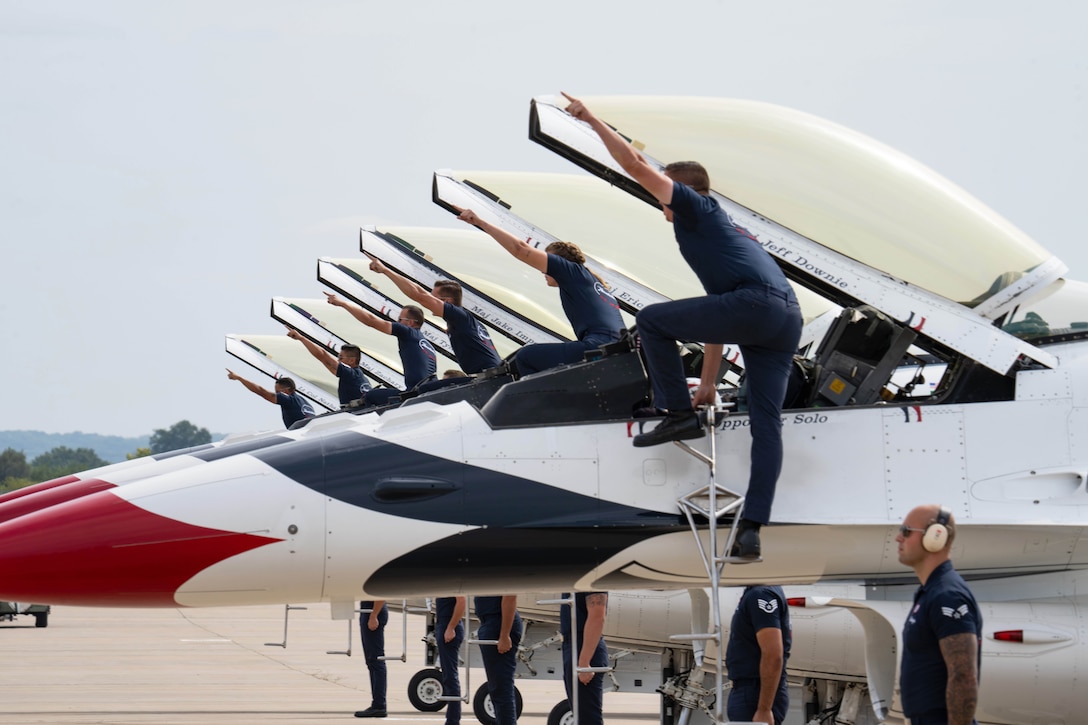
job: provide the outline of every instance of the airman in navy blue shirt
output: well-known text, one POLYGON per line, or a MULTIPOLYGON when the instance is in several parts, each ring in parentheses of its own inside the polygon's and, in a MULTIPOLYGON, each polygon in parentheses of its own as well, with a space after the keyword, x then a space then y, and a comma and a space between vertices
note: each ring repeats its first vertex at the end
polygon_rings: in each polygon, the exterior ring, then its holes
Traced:
POLYGON ((655 429, 633 437, 635 447, 703 437, 706 433, 693 407, 713 404, 724 344, 738 344, 745 363, 752 440, 750 475, 744 508, 731 556, 753 561, 761 557, 760 526, 769 522, 776 485, 782 464, 781 411, 803 324, 799 305, 782 271, 751 233, 737 225, 710 195, 710 179, 704 167, 693 161, 671 163, 663 171, 653 166, 616 131, 592 114, 581 101, 568 96, 568 113, 589 124, 621 167, 662 205, 666 220, 672 223, 681 254, 698 277, 708 295, 650 305, 640 311, 636 320, 641 347, 645 356, 656 407, 667 409, 668 415, 655 429), (705 343, 700 382, 692 396, 676 346, 678 341, 705 343))
MULTIPOLYGON (((405 386, 409 391, 436 373, 436 352, 421 330, 424 320, 423 310, 413 305, 406 305, 401 308, 397 321, 391 321, 374 314, 331 293, 325 293, 329 304, 343 308, 359 321, 368 326, 381 332, 395 336, 398 341, 398 350, 402 364, 405 386)), ((390 389, 371 389, 364 397, 366 405, 383 405, 400 392, 390 389)))
POLYGON ((309 401, 297 393, 295 384, 292 378, 282 377, 276 380, 273 390, 269 390, 232 372, 227 368, 228 379, 238 381, 250 391, 281 407, 281 414, 285 427, 289 429, 298 421, 314 417, 314 410, 309 401))
POLYGON ((388 622, 388 609, 385 600, 360 601, 360 630, 365 662, 367 667, 371 689, 371 703, 368 708, 354 713, 356 718, 383 718, 387 716, 387 667, 385 661, 384 630, 388 622))
POLYGON ((744 590, 732 619, 726 653, 726 668, 732 684, 727 703, 727 715, 729 720, 772 723, 781 725, 787 713, 789 704, 786 667, 791 647, 792 633, 787 603, 781 586, 753 585, 744 590))
POLYGON ((559 288, 563 309, 578 339, 567 342, 529 344, 520 349, 515 357, 518 374, 527 375, 561 365, 578 362, 584 359, 585 352, 618 340, 624 328, 618 304, 605 283, 585 266, 585 257, 576 244, 560 241, 552 242, 543 250, 480 218, 472 209, 459 210, 459 219, 479 228, 493 238, 514 257, 543 273, 548 285, 559 288))
MULTIPOLYGON (((449 697, 460 697, 459 670, 460 662, 459 651, 464 639, 464 630, 463 621, 468 600, 464 596, 439 597, 435 601, 435 637, 442 677, 443 695, 449 697)), ((445 725, 458 725, 461 717, 461 700, 451 700, 446 702, 445 717, 445 725)))
MULTIPOLYGON (((603 630, 607 611, 608 595, 605 591, 574 594, 574 603, 578 650, 577 668, 604 667, 608 665, 608 651, 603 635, 603 630)), ((577 674, 578 688, 578 725, 601 725, 603 721, 603 689, 604 677, 603 673, 581 672, 577 674)), ((568 702, 573 702, 573 681, 571 621, 571 606, 565 604, 560 611, 560 632, 563 638, 562 652, 565 684, 568 702)))
POLYGON ((897 537, 899 562, 913 568, 921 583, 902 631, 902 660, 900 670, 900 689, 903 712, 912 725, 970 725, 975 722, 981 661, 982 616, 975 598, 960 575, 955 570, 950 559, 950 548, 955 535, 955 523, 951 512, 937 505, 918 506, 908 513, 897 537))
POLYGON ((516 698, 514 681, 517 662, 517 651, 522 635, 522 624, 517 609, 517 595, 476 596, 474 600, 475 613, 480 622, 478 638, 482 640, 495 640, 497 645, 479 645, 487 680, 487 685, 493 708, 496 725, 514 725, 517 720, 516 698))
MULTIPOLYGON (((430 291, 388 267, 378 259, 372 258, 370 270, 386 275, 401 292, 433 314, 444 319, 453 352, 462 370, 470 376, 501 364, 501 360, 486 328, 474 315, 463 307, 463 291, 459 282, 452 280, 437 280, 430 291)), ((469 382, 465 380, 445 379, 426 383, 421 392, 431 389, 469 382)))
POLYGON ((342 346, 337 357, 333 357, 329 351, 305 337, 292 327, 287 333, 288 337, 300 341, 311 355, 338 378, 338 397, 342 407, 349 406, 352 402, 361 401, 367 391, 371 390, 371 385, 360 365, 361 359, 361 348, 348 344, 342 346))

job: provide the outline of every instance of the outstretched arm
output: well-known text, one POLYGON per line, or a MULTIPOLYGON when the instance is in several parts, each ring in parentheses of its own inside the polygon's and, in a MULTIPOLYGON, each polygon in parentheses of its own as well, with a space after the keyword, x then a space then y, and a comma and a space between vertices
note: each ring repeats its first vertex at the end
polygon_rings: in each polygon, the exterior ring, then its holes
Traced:
POLYGON ((300 341, 312 355, 324 365, 333 375, 337 375, 339 361, 325 349, 303 336, 293 328, 288 328, 287 336, 293 339, 300 341))
POLYGON ((519 239, 505 230, 479 218, 473 210, 454 207, 459 213, 459 219, 482 230, 493 238, 514 257, 543 273, 547 275, 548 256, 545 251, 531 246, 525 241, 519 239))
POLYGON ((609 153, 624 170, 661 203, 666 205, 672 202, 673 181, 646 161, 647 160, 613 129, 595 116, 589 110, 582 102, 564 92, 563 96, 569 101, 566 111, 576 118, 589 124, 601 139, 609 153))
POLYGON ((229 380, 237 380, 245 387, 252 392, 260 396, 273 403, 277 403, 277 397, 275 392, 269 390, 234 373, 229 368, 227 371, 229 380))
POLYGON ((392 334, 392 322, 377 316, 362 308, 341 298, 335 294, 326 292, 327 302, 332 305, 343 308, 359 321, 366 325, 386 334, 392 334))
POLYGON ((369 268, 373 271, 383 274, 391 280, 402 293, 435 315, 441 317, 444 309, 444 302, 420 285, 389 268, 378 259, 372 257, 369 268))

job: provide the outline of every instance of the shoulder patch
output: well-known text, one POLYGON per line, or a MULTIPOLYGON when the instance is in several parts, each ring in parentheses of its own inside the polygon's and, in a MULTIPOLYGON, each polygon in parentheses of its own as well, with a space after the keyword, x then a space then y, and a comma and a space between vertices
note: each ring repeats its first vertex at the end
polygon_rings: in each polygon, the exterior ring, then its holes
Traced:
POLYGON ((757 599, 757 605, 763 612, 772 613, 778 609, 778 600, 776 599, 767 600, 761 599, 757 599))
POLYGON ((954 609, 950 607, 941 607, 942 614, 947 617, 958 620, 967 615, 968 611, 968 605, 965 603, 954 609))

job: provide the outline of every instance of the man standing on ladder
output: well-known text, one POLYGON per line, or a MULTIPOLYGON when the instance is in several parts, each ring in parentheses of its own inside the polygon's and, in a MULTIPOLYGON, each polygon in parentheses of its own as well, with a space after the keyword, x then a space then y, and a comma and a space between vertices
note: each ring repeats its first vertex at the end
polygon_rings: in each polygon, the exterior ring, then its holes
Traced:
POLYGON ((784 273, 750 233, 737 225, 710 195, 710 181, 704 166, 692 161, 671 163, 662 171, 654 167, 619 134, 592 114, 582 102, 564 94, 570 102, 566 111, 591 126, 620 167, 661 203, 667 221, 671 222, 681 254, 703 284, 707 296, 645 306, 637 316, 637 326, 653 390, 655 406, 669 410, 666 418, 654 430, 633 437, 635 447, 702 437, 706 433, 693 407, 713 403, 724 344, 737 344, 744 358, 752 439, 751 470, 745 506, 731 556, 754 561, 761 556, 759 528, 769 520, 782 460, 781 410, 803 323, 799 306, 784 273), (704 342, 704 355, 700 383, 692 401, 677 350, 676 341, 704 342))

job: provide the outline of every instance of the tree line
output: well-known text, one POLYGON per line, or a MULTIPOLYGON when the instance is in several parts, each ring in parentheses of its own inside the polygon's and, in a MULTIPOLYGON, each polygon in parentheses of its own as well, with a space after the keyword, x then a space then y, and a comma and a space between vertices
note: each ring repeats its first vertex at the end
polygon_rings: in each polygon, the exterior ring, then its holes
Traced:
MULTIPOLYGON (((0 493, 10 491, 40 482, 62 477, 85 470, 107 465, 91 448, 70 448, 66 446, 58 446, 28 461, 24 452, 8 447, 0 453, 0 493)), ((148 448, 139 448, 125 457, 130 460, 139 457, 211 443, 211 435, 207 428, 199 428, 187 420, 182 420, 168 428, 155 430, 151 436, 148 448)))

